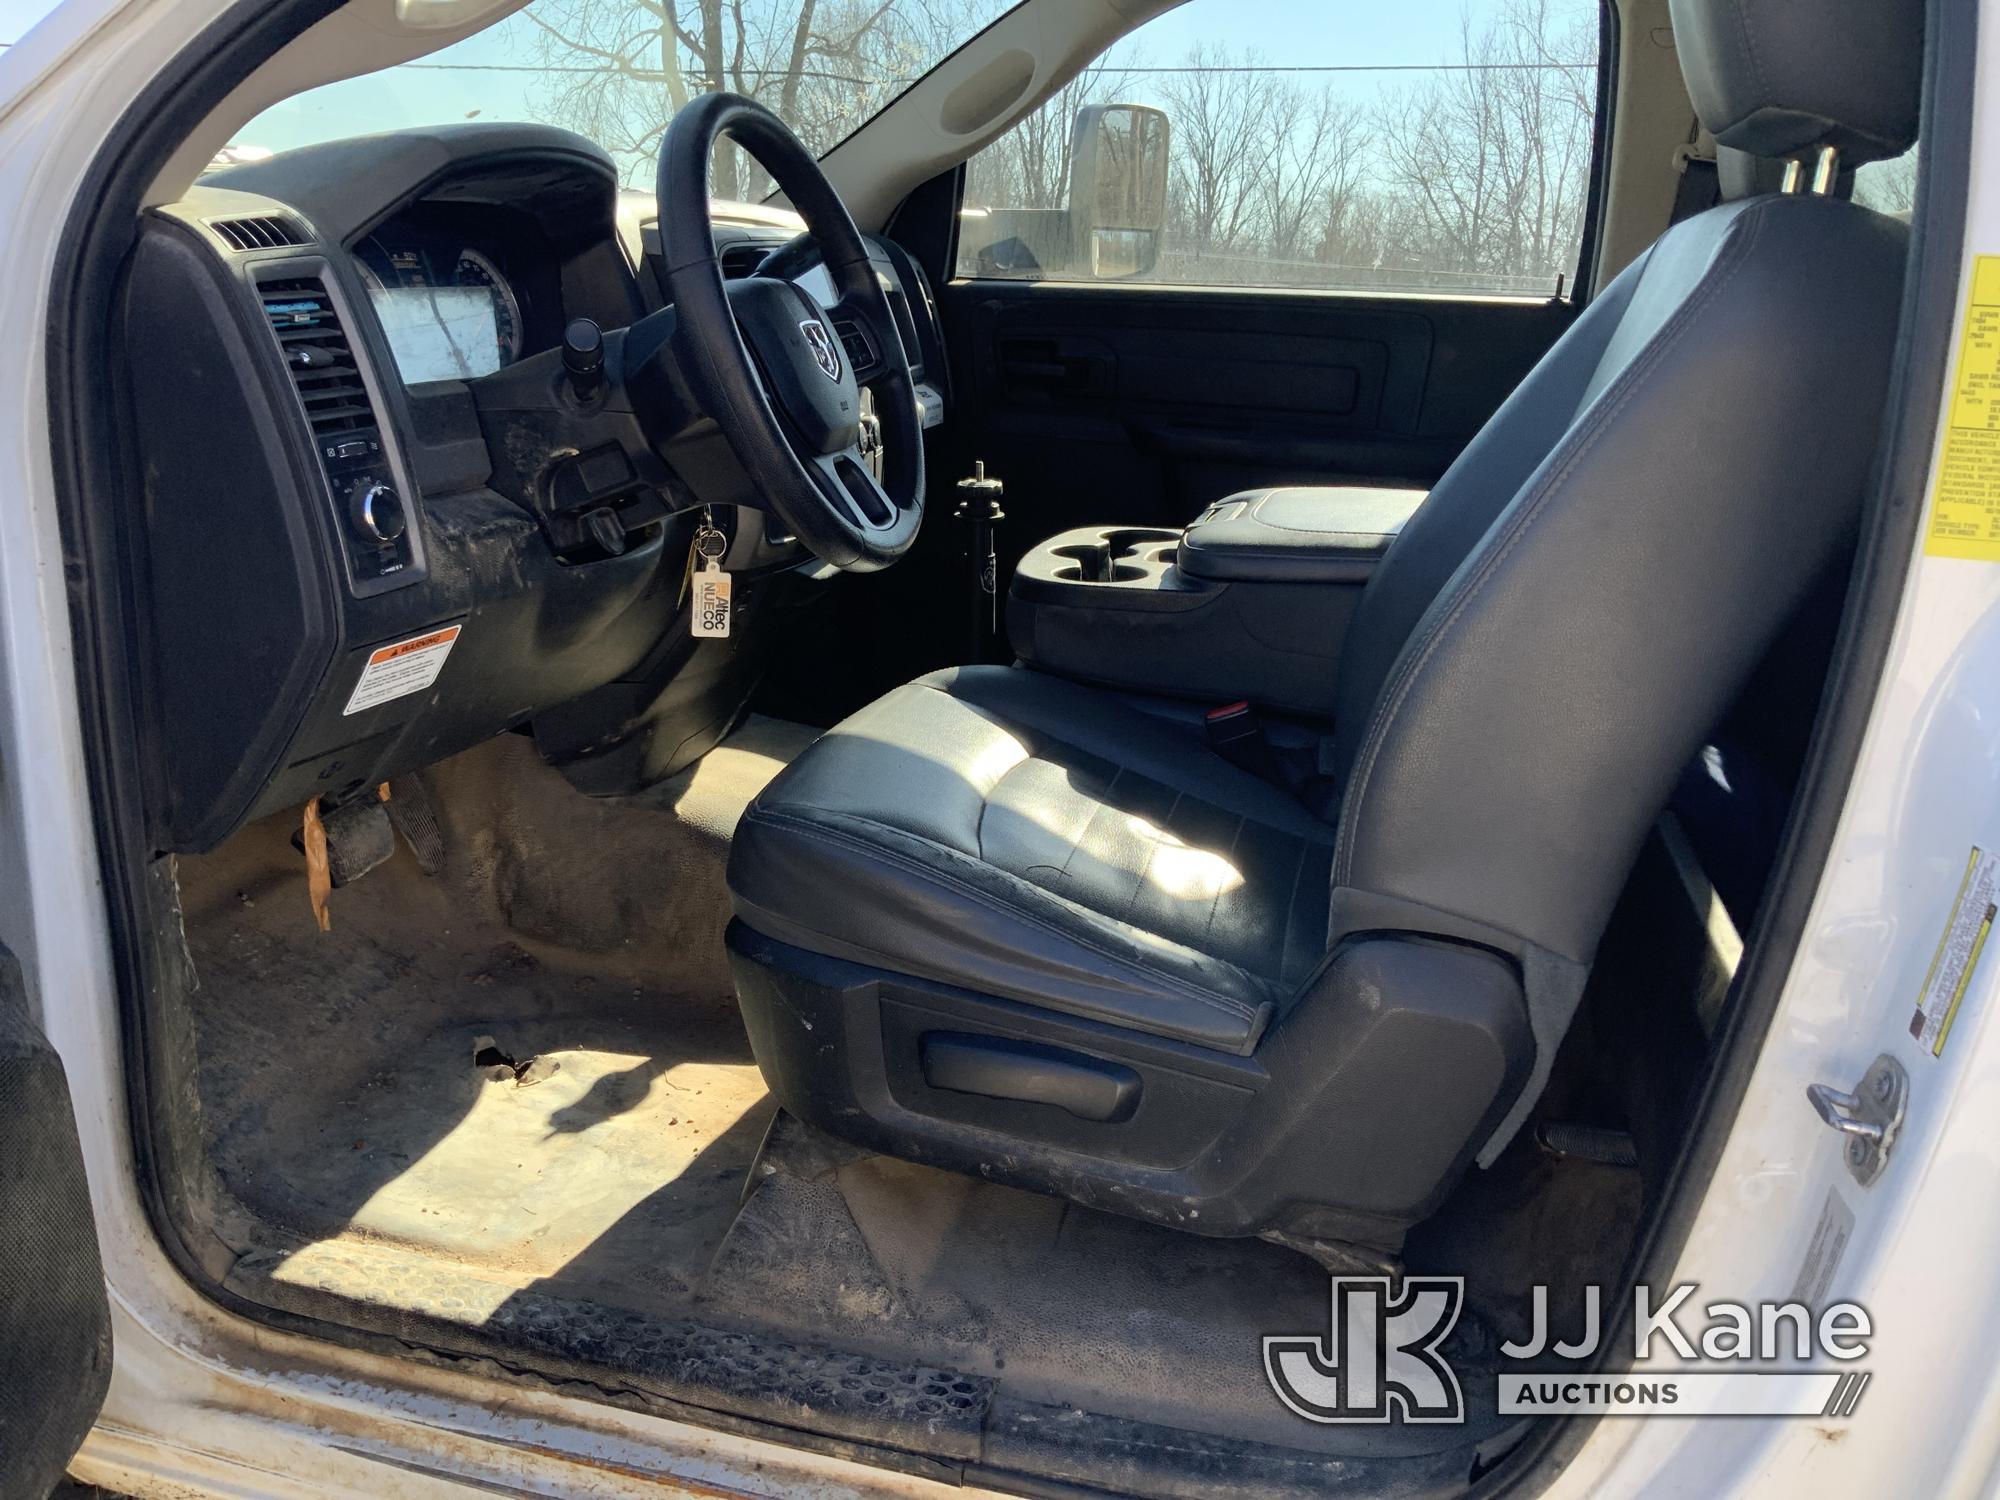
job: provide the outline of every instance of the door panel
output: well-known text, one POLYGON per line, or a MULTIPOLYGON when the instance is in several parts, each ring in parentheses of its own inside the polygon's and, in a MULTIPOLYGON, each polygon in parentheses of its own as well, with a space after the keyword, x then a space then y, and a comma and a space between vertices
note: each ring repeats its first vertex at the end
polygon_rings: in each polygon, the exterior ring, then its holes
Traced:
POLYGON ((45 1500, 97 1416, 111 1374, 111 1339, 108 1304, 75 1123, 61 1062, 29 1015, 20 965, 0 946, 0 1496, 7 1500, 45 1500))
POLYGON ((945 286, 940 302, 954 366, 955 420, 967 459, 980 458, 1006 482, 1008 522, 1002 534, 1003 574, 1025 550, 1055 531, 1088 523, 1181 526, 1212 500, 1239 489, 1279 483, 1349 480, 1431 483, 1576 316, 1569 303, 1492 299, 1477 301, 962 279, 945 286))

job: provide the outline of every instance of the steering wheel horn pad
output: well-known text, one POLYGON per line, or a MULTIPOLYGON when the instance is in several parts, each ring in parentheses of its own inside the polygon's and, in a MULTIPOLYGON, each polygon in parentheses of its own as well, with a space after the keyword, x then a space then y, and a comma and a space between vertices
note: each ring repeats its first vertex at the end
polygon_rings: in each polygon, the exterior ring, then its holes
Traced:
POLYGON ((914 382, 879 273, 851 217, 812 156, 775 114, 741 95, 702 95, 676 113, 661 150, 658 197, 667 289, 676 310, 672 353, 690 397, 715 422, 770 510, 804 546, 830 565, 856 572, 885 568, 907 552, 921 524, 925 490, 923 436, 914 382), (712 237, 709 172, 715 143, 725 132, 761 163, 805 220, 837 300, 827 309, 793 283, 760 276, 725 284, 712 237), (861 450, 863 376, 881 425, 883 473, 878 482, 861 450), (855 325, 873 355, 867 370, 855 372, 836 329, 835 320, 855 325))
POLYGON ((804 449, 814 456, 836 454, 857 444, 861 413, 860 390, 831 326, 830 318, 803 289, 784 281, 754 276, 727 284, 727 295, 736 323, 762 375, 767 393, 783 416, 789 419, 804 449))

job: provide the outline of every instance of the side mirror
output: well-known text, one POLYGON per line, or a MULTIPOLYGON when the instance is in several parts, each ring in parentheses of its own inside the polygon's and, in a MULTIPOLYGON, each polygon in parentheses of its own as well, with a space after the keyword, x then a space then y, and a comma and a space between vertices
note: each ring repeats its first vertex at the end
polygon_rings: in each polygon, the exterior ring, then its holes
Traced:
POLYGON ((1170 122, 1163 110, 1141 104, 1088 105, 1077 112, 1072 132, 1069 210, 1070 243, 1079 263, 1075 269, 1100 277, 1129 277, 1151 272, 1158 260, 1166 220, 1169 166, 1170 122))

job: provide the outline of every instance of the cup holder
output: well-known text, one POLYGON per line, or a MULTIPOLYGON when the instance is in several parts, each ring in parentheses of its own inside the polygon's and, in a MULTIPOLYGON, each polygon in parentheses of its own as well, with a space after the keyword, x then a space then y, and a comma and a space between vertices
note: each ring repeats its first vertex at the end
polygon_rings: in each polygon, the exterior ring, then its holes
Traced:
MULTIPOLYGON (((1148 576, 1146 569, 1122 563, 1104 564, 1100 562, 1096 565, 1085 562, 1059 568, 1052 574, 1059 581, 1104 583, 1141 580, 1148 576)), ((1088 549, 1099 552, 1103 549, 1088 549)))
POLYGON ((1130 559, 1138 559, 1147 551, 1177 541, 1177 533, 1151 529, 1131 529, 1105 532, 1101 541, 1063 545, 1052 549, 1053 557, 1073 559, 1072 564, 1057 568, 1053 576, 1060 581, 1102 583, 1141 581, 1150 576, 1147 568, 1130 559))
POLYGON ((1105 535, 1105 544, 1114 557, 1127 557, 1136 555, 1150 547, 1178 542, 1180 533, 1156 528, 1114 530, 1105 535))

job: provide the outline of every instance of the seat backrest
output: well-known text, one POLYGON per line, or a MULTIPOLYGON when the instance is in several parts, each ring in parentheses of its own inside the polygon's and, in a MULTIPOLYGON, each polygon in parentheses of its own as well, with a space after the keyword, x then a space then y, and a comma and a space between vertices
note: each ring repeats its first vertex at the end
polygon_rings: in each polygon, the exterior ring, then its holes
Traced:
MULTIPOLYGON (((1373 928, 1441 932, 1497 945, 1521 960, 1543 1051, 1561 1035, 1617 893, 1678 772, 1729 705, 1816 576, 1853 535, 1879 434, 1902 290, 1906 228, 1865 208, 1805 189, 1726 203, 1677 225, 1605 289, 1461 455, 1405 529, 1369 585, 1345 647, 1334 750, 1342 786, 1331 935, 1373 928)), ((1844 167, 1906 150, 1916 131, 1922 7, 1914 0, 1671 0, 1676 37, 1694 104, 1720 143, 1767 158, 1838 149, 1844 167)))

